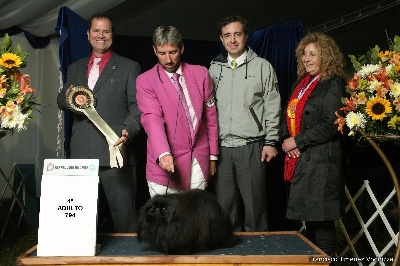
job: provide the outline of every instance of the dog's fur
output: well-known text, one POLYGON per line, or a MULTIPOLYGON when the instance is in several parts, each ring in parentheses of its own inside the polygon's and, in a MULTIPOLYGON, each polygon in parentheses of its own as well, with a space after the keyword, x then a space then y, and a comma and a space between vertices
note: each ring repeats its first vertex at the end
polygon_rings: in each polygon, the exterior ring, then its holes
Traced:
POLYGON ((227 214, 221 207, 212 193, 207 191, 196 189, 183 192, 164 195, 157 195, 147 201, 145 205, 142 207, 139 215, 137 233, 139 242, 148 242, 156 251, 166 254, 191 254, 205 250, 232 246, 236 243, 236 239, 233 234, 233 226, 227 214))

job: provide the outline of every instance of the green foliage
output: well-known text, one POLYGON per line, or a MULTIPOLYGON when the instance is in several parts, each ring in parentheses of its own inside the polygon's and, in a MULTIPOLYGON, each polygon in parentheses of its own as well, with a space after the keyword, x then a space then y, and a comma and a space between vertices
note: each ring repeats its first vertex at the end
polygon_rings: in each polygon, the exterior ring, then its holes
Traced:
MULTIPOLYGON (((378 64, 380 59, 378 55, 381 50, 381 48, 377 45, 373 46, 375 47, 369 49, 365 54, 359 55, 348 55, 353 65, 353 67, 355 71, 359 71, 363 65, 370 64, 378 64)), ((388 45, 388 49, 400 52, 400 37, 396 35, 395 36, 393 42, 392 41, 388 39, 389 44, 388 45)))

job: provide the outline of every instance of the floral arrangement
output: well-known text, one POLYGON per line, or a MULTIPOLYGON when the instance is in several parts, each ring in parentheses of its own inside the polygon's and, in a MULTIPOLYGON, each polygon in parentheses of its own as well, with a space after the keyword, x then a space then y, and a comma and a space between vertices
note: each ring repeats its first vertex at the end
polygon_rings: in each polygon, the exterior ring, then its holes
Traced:
POLYGON ((383 51, 377 45, 369 50, 365 55, 357 56, 349 55, 355 71, 353 78, 348 81, 346 86, 349 97, 342 99, 344 106, 341 110, 345 112, 345 117, 340 116, 336 111, 338 129, 343 133, 343 128, 345 124, 350 130, 349 136, 355 135, 357 131, 362 130, 367 134, 371 136, 382 136, 388 139, 400 137, 400 36, 395 36, 393 41, 389 40, 389 50, 383 51))
POLYGON ((27 121, 32 118, 31 114, 35 105, 38 105, 34 96, 35 91, 36 90, 30 87, 30 76, 27 74, 21 74, 19 69, 27 66, 26 59, 29 55, 23 51, 18 43, 15 49, 9 36, 6 33, 0 43, 0 135, 12 134, 16 131, 26 130, 27 121))

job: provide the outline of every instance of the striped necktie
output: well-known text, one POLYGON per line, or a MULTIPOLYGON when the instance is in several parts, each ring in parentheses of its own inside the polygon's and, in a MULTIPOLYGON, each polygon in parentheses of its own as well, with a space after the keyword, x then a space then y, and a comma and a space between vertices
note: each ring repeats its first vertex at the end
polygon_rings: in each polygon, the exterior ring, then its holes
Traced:
POLYGON ((93 63, 89 73, 88 80, 88 85, 89 89, 93 90, 94 87, 96 83, 100 73, 99 72, 99 64, 101 60, 101 58, 94 58, 93 61, 93 63))
POLYGON ((178 73, 174 73, 172 76, 173 84, 174 85, 179 96, 179 98, 185 111, 186 116, 191 134, 192 140, 193 138, 194 132, 192 120, 191 119, 189 110, 187 102, 181 86, 179 82, 179 75, 178 73))

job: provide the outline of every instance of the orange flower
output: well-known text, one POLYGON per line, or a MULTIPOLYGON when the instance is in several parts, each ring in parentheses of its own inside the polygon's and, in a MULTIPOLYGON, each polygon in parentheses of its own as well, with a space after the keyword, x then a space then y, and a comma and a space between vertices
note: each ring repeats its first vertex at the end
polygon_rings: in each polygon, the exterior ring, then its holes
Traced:
POLYGON ((393 53, 392 57, 390 61, 393 65, 396 65, 396 67, 399 67, 400 63, 400 55, 397 53, 393 53))
POLYGON ((386 88, 390 88, 391 81, 388 77, 386 72, 386 68, 383 68, 381 72, 378 74, 374 74, 372 78, 367 78, 371 81, 375 79, 376 80, 382 83, 386 88))
POLYGON ((353 102, 354 97, 352 95, 351 99, 347 98, 345 98, 345 104, 346 106, 339 109, 346 112, 353 111, 356 109, 356 105, 354 101, 353 102))
POLYGON ((354 74, 353 79, 349 80, 348 83, 348 88, 352 90, 358 90, 358 86, 360 77, 355 73, 354 74))
POLYGON ((8 113, 6 111, 6 107, 5 106, 1 106, 0 109, 0 116, 4 118, 8 113))
POLYGON ((15 109, 16 106, 14 102, 12 101, 8 101, 6 105, 5 106, 1 106, 0 109, 0 113, 2 117, 5 117, 12 114, 15 109))
POLYGON ((0 88, 6 88, 7 86, 7 81, 8 79, 6 75, 1 75, 0 78, 0 88))
POLYGON ((365 104, 367 102, 367 98, 364 92, 361 92, 356 95, 355 96, 357 100, 356 101, 357 104, 365 104))
POLYGON ((385 98, 385 96, 388 91, 388 89, 387 88, 383 86, 380 86, 376 88, 376 97, 383 98, 385 98))
POLYGON ((36 92, 36 90, 30 87, 30 76, 27 74, 25 74, 20 77, 20 92, 24 94, 27 93, 32 93, 36 92))
POLYGON ((334 123, 334 124, 338 126, 338 131, 340 131, 343 135, 343 127, 344 127, 346 123, 346 119, 340 115, 339 115, 337 111, 336 110, 335 114, 337 117, 337 118, 334 123))

